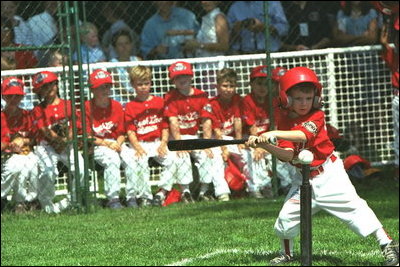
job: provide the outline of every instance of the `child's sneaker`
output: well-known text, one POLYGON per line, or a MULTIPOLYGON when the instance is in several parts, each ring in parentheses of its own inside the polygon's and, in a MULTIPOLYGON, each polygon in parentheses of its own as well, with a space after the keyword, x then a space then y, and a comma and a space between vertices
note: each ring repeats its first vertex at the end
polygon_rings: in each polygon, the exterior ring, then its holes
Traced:
POLYGON ((383 247, 382 248, 382 253, 385 259, 385 266, 398 266, 399 264, 399 244, 398 242, 393 240, 392 242, 383 247))
POLYGON ((279 265, 293 261, 293 257, 289 255, 285 254, 281 254, 281 255, 275 258, 270 261, 270 265, 275 266, 279 265))

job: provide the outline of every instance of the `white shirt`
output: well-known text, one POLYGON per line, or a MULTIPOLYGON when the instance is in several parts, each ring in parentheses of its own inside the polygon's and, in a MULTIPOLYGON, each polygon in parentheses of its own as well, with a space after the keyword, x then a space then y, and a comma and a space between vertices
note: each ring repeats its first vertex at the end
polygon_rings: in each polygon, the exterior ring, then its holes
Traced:
MULTIPOLYGON (((217 43, 217 36, 215 24, 215 17, 220 14, 225 15, 221 12, 219 8, 215 8, 207 14, 206 15, 202 17, 202 22, 201 27, 196 37, 197 41, 200 43, 217 43)), ((208 57, 220 55, 224 55, 224 52, 210 51, 198 48, 200 49, 196 49, 196 56, 201 57, 208 57)))

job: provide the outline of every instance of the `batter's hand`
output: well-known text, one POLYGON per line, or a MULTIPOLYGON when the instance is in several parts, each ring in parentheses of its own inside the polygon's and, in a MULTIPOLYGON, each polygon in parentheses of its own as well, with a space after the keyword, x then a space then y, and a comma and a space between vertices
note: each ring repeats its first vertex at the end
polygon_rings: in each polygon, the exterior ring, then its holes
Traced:
POLYGON ((245 145, 250 147, 255 148, 257 147, 258 140, 258 136, 250 135, 252 136, 249 136, 248 140, 245 144, 245 145))
POLYGON ((271 144, 270 141, 270 140, 274 140, 275 139, 276 141, 276 135, 271 132, 266 132, 264 133, 259 136, 258 137, 258 142, 261 143, 271 144))

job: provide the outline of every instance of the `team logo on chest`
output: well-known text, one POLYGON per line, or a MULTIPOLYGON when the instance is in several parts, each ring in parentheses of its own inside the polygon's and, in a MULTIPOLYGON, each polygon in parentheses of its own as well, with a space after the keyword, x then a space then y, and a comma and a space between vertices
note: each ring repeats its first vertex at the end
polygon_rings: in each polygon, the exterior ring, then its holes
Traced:
POLYGON ((93 126, 93 130, 97 135, 105 137, 104 136, 107 134, 112 133, 112 130, 114 126, 116 127, 117 125, 113 123, 115 122, 109 121, 111 122, 104 122, 98 126, 96 127, 93 126))

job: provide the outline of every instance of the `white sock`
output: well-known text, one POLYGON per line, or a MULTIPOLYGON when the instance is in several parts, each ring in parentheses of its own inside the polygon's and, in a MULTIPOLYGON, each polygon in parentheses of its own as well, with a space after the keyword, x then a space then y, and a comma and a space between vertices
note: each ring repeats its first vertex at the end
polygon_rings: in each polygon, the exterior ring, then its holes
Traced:
POLYGON ((207 192, 208 188, 208 184, 204 183, 201 184, 200 193, 198 194, 203 195, 207 192))
POLYGON ((392 239, 390 237, 383 228, 377 229, 374 233, 376 237, 377 241, 378 241, 380 246, 384 246, 392 242, 392 239))
POLYGON ((189 184, 184 184, 186 185, 182 184, 180 186, 182 190, 182 193, 189 192, 190 194, 189 184))
POLYGON ((166 196, 163 190, 161 190, 157 193, 155 194, 159 196, 160 196, 161 200, 164 200, 166 196))

